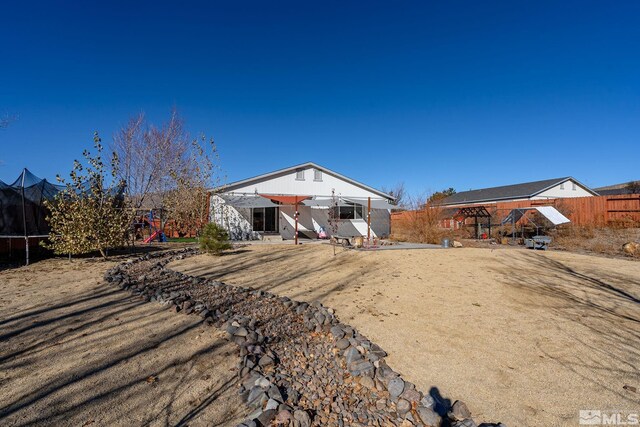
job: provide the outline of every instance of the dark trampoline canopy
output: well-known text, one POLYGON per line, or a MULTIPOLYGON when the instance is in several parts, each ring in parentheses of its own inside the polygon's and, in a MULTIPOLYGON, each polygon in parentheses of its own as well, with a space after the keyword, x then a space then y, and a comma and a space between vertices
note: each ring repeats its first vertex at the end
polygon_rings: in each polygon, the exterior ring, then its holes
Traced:
POLYGON ((44 200, 52 200, 58 192, 62 191, 65 187, 60 185, 56 185, 38 177, 25 168, 11 185, 0 181, 0 238, 17 237, 47 237, 51 229, 46 221, 47 211, 43 204, 44 200))

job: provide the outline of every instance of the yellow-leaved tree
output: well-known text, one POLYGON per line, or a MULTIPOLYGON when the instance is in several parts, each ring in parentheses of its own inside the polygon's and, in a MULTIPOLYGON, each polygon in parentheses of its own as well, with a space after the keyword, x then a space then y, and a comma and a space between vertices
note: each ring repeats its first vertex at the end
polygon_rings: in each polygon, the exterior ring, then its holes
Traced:
POLYGON ((75 160, 69 181, 57 176, 58 181, 66 185, 65 189, 56 195, 53 200, 44 202, 50 212, 47 218, 51 228, 49 241, 42 245, 52 250, 57 254, 82 254, 97 251, 106 259, 109 248, 121 247, 126 244, 130 226, 123 195, 124 183, 118 179, 119 160, 116 154, 112 155, 108 165, 103 160, 103 147, 97 131, 94 136, 95 156, 86 149, 83 153, 84 162, 75 160))

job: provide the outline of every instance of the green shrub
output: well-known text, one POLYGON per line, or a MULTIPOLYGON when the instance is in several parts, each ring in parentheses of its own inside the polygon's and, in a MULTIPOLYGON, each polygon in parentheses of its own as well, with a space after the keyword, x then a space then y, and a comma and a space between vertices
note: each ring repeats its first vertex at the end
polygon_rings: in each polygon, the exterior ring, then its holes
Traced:
POLYGON ((211 254, 219 256, 225 250, 231 249, 232 245, 229 241, 229 236, 226 230, 220 226, 214 223, 208 223, 203 229, 200 238, 200 248, 204 251, 211 254))

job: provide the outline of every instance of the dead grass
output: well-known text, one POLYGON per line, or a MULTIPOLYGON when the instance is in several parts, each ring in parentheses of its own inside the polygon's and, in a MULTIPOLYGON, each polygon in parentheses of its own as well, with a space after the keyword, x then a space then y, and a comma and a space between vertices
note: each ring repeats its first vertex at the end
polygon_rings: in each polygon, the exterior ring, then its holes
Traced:
POLYGON ((634 258, 640 259, 640 253, 633 256, 628 255, 623 252, 622 247, 625 243, 632 241, 640 241, 640 228, 607 227, 603 228, 583 226, 570 226, 563 227, 549 233, 553 238, 552 248, 581 253, 587 253, 617 257, 634 258))
POLYGON ((426 205, 424 208, 420 209, 406 211, 399 214, 394 218, 391 239, 396 241, 422 243, 439 244, 446 237, 451 237, 450 231, 442 228, 440 224, 442 209, 438 207, 426 205))

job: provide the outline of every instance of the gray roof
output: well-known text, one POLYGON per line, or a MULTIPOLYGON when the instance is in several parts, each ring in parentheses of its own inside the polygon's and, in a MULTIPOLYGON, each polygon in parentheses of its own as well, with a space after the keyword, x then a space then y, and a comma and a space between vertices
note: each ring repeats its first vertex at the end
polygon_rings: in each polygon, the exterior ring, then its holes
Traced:
POLYGON ((451 205, 456 205, 470 203, 492 202, 516 199, 524 199, 532 197, 542 192, 558 185, 564 182, 571 180, 596 196, 598 194, 592 190, 571 177, 564 177, 531 182, 474 190, 456 193, 448 197, 441 202, 442 206, 451 205))
POLYGON ((253 183, 280 176, 285 175, 300 169, 305 169, 312 168, 320 170, 324 173, 328 174, 371 192, 389 200, 395 200, 394 197, 381 191, 338 173, 312 162, 308 162, 293 166, 256 176, 217 187, 209 191, 218 192, 228 192, 240 187, 244 187, 253 183))
MULTIPOLYGON (((632 192, 629 188, 629 184, 635 182, 633 181, 601 187, 593 189, 601 195, 619 195, 632 194, 632 192)), ((639 181, 634 181, 640 183, 640 179, 639 181)))

